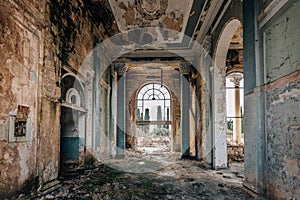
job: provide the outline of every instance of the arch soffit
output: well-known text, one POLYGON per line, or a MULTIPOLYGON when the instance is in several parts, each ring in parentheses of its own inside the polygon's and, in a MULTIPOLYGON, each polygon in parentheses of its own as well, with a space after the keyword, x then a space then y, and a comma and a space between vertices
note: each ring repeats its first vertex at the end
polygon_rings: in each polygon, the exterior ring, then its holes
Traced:
POLYGON ((235 32, 240 25, 242 25, 240 21, 237 19, 231 19, 226 23, 221 32, 217 41, 217 44, 215 49, 214 56, 215 67, 219 70, 225 69, 226 60, 227 54, 230 44, 230 43, 235 32))

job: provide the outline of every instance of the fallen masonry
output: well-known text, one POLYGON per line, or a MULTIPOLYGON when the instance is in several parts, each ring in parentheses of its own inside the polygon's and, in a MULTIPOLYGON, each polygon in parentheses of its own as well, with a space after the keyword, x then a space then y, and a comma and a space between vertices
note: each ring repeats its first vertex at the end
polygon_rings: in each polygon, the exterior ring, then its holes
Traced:
POLYGON ((59 181, 53 186, 36 194, 29 196, 20 195, 18 199, 119 199, 179 199, 256 199, 246 192, 242 185, 243 177, 243 163, 232 163, 228 169, 220 170, 211 170, 204 163, 194 160, 182 160, 171 154, 155 155, 130 152, 125 159, 121 159, 111 160, 107 162, 94 164, 95 166, 87 168, 74 168, 64 173, 59 177, 59 181))

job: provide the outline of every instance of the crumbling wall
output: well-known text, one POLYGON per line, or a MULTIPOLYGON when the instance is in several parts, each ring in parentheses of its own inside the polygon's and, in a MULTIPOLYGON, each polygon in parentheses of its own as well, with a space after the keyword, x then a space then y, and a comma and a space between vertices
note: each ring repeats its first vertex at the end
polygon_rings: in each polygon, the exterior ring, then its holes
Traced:
MULTIPOLYGON (((106 56, 106 52, 93 51, 93 49, 111 34, 115 34, 118 31, 116 27, 108 25, 113 24, 113 16, 109 13, 109 9, 104 1, 90 1, 74 0, 70 1, 56 0, 48 0, 48 26, 47 36, 49 38, 46 49, 50 51, 48 59, 52 64, 51 68, 59 77, 54 81, 61 89, 65 86, 60 82, 63 75, 68 74, 75 77, 79 81, 83 88, 82 94, 84 99, 84 103, 81 108, 87 111, 85 115, 85 127, 79 136, 80 144, 80 161, 84 161, 85 155, 102 154, 97 150, 101 140, 100 135, 107 135, 109 130, 109 125, 108 118, 110 109, 104 101, 108 101, 110 80, 102 75, 103 72, 99 68, 105 65, 107 61, 106 56), (100 131, 97 125, 96 120, 100 121, 100 131), (97 105, 100 101, 100 105, 94 106, 95 101, 97 105), (64 74, 60 73, 63 67, 64 74), (95 98, 100 98, 98 103, 95 98), (93 133, 93 125, 96 130, 93 133), (94 59, 98 59, 96 63, 94 59), (99 71, 95 71, 97 67, 99 71)), ((59 98, 59 102, 65 101, 62 93, 59 98)), ((102 149, 108 156, 107 148, 103 145, 102 149)), ((95 156, 100 159, 100 155, 95 156)))
MULTIPOLYGON (((97 9, 103 9, 101 2, 95 3, 100 7, 87 11, 93 7, 92 1, 75 0, 71 1, 50 0, 46 1, 28 0, 5 0, 0 2, 0 48, 1 52, 0 69, 0 100, 1 104, 0 119, 0 196, 4 198, 27 190, 35 186, 39 187, 52 180, 57 178, 59 170, 60 158, 60 130, 61 72, 62 68, 66 68, 74 74, 80 76, 80 80, 83 80, 85 88, 88 92, 87 101, 91 106, 93 97, 92 79, 93 69, 80 69, 83 61, 97 43, 101 41, 105 34, 112 34, 116 30, 103 25, 93 14, 97 13, 97 9), (27 123, 29 127, 25 137, 21 140, 10 133, 14 124, 11 119, 17 114, 19 104, 29 108, 27 123)), ((87 127, 91 141, 92 124, 87 127)), ((92 123, 90 112, 87 118, 88 122, 92 123)), ((106 21, 112 21, 111 17, 106 16, 106 21)))

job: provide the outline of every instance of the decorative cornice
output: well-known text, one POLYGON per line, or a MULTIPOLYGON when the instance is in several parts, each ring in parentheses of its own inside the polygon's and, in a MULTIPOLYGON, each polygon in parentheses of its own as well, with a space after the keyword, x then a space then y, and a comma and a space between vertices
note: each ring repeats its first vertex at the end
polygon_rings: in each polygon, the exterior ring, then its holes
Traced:
POLYGON ((230 81, 233 82, 235 87, 239 87, 240 86, 240 82, 243 78, 243 74, 241 73, 235 73, 231 74, 227 77, 230 78, 230 81))

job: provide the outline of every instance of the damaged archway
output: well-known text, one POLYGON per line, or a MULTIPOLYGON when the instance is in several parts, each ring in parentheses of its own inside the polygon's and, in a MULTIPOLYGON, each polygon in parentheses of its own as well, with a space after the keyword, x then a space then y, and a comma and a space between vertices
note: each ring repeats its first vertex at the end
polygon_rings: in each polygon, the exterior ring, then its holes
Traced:
POLYGON ((241 22, 237 19, 231 19, 224 26, 219 36, 215 51, 214 56, 215 65, 213 69, 213 107, 213 127, 215 146, 219 149, 215 153, 220 159, 214 162, 216 166, 220 166, 227 167, 227 136, 226 132, 227 128, 227 112, 226 101, 223 100, 226 99, 226 76, 234 72, 238 72, 242 70, 242 41, 240 43, 234 44, 234 38, 235 34, 242 34, 242 26, 241 22), (233 51, 237 51, 239 55, 235 58, 229 59, 233 51), (237 59, 237 63, 233 63, 234 59, 237 59), (239 48, 241 51, 238 51, 239 48))

